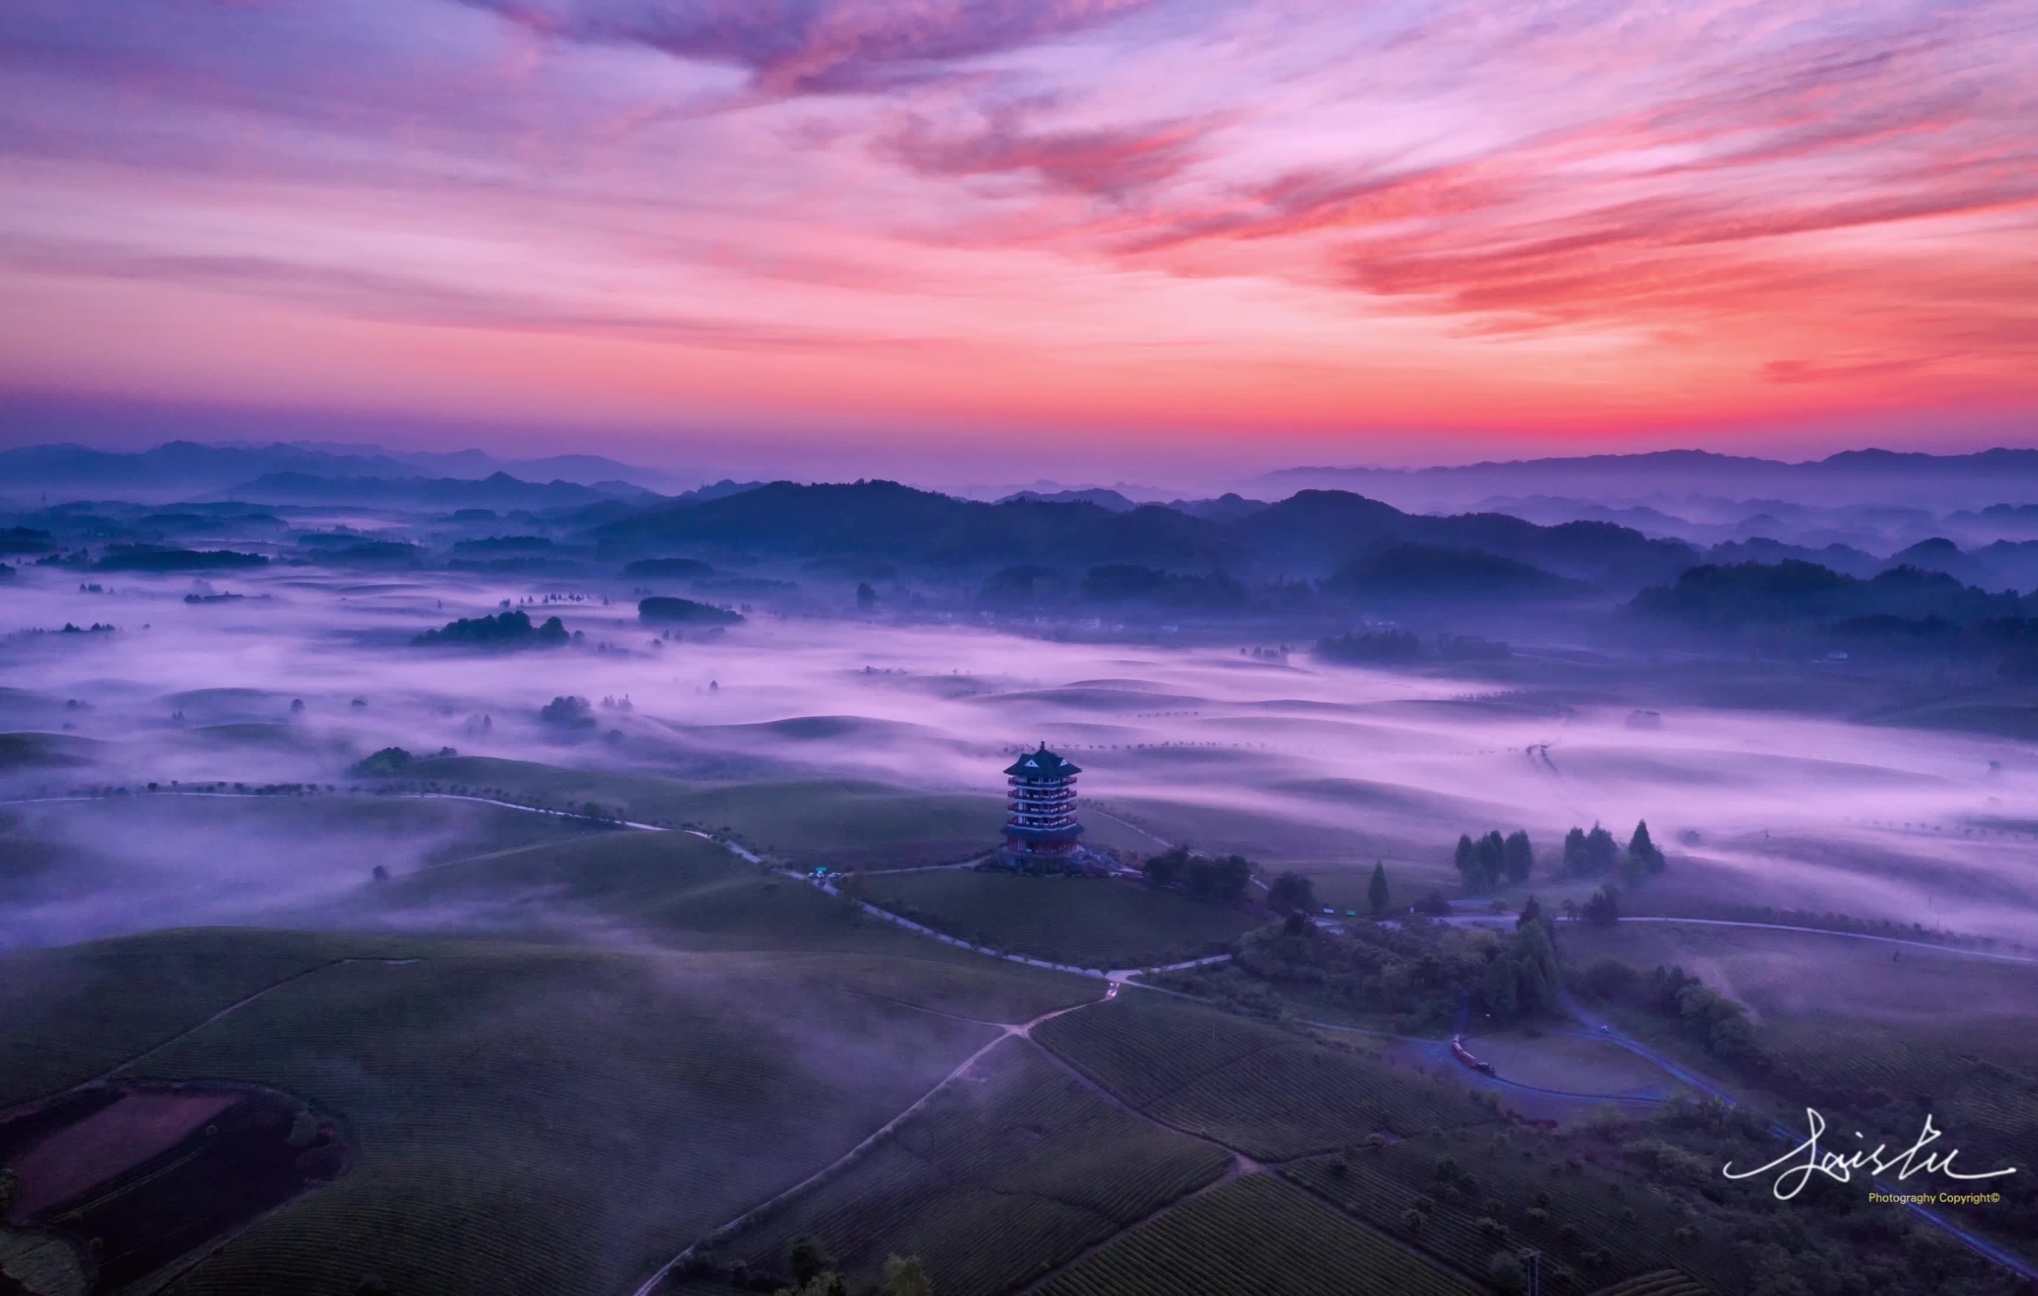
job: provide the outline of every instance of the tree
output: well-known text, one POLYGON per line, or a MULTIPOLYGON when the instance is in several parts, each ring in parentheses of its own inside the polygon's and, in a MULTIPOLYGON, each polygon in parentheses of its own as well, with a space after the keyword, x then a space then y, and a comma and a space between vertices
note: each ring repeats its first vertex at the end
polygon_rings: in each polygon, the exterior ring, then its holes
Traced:
POLYGON ((1510 1252, 1497 1252, 1489 1259, 1488 1277, 1496 1288, 1503 1293, 1517 1293, 1523 1291, 1526 1283, 1526 1275, 1520 1259, 1510 1252))
POLYGON ((1500 833, 1495 829, 1476 841, 1468 835, 1461 835, 1453 857, 1467 891, 1478 892, 1491 888, 1506 873, 1506 844, 1500 833))
POLYGON ((1598 926, 1611 926, 1618 922, 1620 916, 1618 902, 1619 892, 1613 885, 1607 884, 1596 889, 1582 907, 1582 914, 1586 921, 1598 926))
POLYGON ((1639 821, 1634 833, 1627 846, 1623 866, 1623 874, 1632 884, 1662 872, 1666 862, 1662 851, 1653 843, 1645 821, 1639 821))
POLYGON ((1280 873, 1269 888, 1267 901, 1271 907, 1280 912, 1308 912, 1314 908, 1313 884, 1307 876, 1291 871, 1280 873))
POLYGON ((1478 860, 1487 887, 1495 886, 1506 873, 1506 850, 1504 838, 1499 831, 1495 830, 1485 835, 1478 844, 1478 860))
POLYGON ((885 1263, 885 1281, 887 1296, 933 1296, 933 1286, 918 1257, 902 1258, 893 1254, 885 1263))
POLYGON ((1151 857, 1142 864, 1142 870, 1148 882, 1158 887, 1170 887, 1179 883, 1189 861, 1189 853, 1185 847, 1177 846, 1151 857))
POLYGON ((1481 998, 1488 1012, 1498 1021, 1511 1022, 1519 1013, 1516 972, 1512 960, 1503 955, 1494 958, 1487 964, 1481 983, 1481 998))
POLYGON ((1442 916, 1451 913, 1451 906, 1438 889, 1433 888, 1417 901, 1414 907, 1420 912, 1433 916, 1442 916))
POLYGON ((1518 829, 1507 837, 1504 844, 1504 863, 1505 873, 1509 881, 1517 884, 1526 881, 1533 871, 1534 857, 1532 845, 1526 831, 1518 829))
POLYGON ((1376 916, 1386 913, 1389 907, 1389 885, 1384 869, 1384 861, 1376 861, 1376 866, 1368 886, 1368 898, 1370 911, 1376 916))
POLYGON ((577 696, 556 696, 551 702, 540 708, 538 715, 541 722, 551 725, 568 728, 593 728, 597 723, 592 714, 592 705, 586 698, 577 696))
POLYGON ((1517 931, 1532 923, 1537 923, 1542 917, 1542 909, 1536 897, 1531 895, 1518 915, 1516 925, 1517 931))
POLYGON ((805 1288, 824 1272, 833 1268, 833 1260, 826 1252, 818 1238, 810 1234, 803 1234, 792 1239, 788 1246, 787 1267, 796 1287, 805 1288))
POLYGON ((1242 896, 1251 880, 1251 864, 1242 856, 1233 854, 1212 862, 1211 879, 1211 893, 1218 899, 1236 899, 1242 896))
POLYGON ((1619 845, 1609 832, 1596 823, 1589 832, 1574 827, 1566 836, 1564 850, 1564 865, 1567 872, 1584 876, 1597 876, 1612 869, 1620 857, 1619 845))

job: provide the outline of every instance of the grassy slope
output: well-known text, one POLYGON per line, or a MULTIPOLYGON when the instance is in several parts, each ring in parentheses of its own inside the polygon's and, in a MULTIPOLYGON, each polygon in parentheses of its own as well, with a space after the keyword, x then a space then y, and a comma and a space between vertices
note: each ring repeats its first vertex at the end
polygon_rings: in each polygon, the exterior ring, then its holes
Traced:
POLYGON ((478 756, 423 759, 407 768, 405 779, 496 789, 562 806, 591 800, 625 809, 629 817, 729 829, 748 843, 802 865, 897 867, 964 859, 995 846, 1004 803, 995 797, 934 794, 851 780, 770 781, 721 786, 690 785, 651 776, 579 770, 478 756))
MULTIPOLYGON (((1924 1111, 1908 1115, 1895 1109, 1916 1096, 1927 1096, 1937 1125, 1989 1148, 2006 1163, 2029 1164, 2038 1154, 2038 1028, 2038 968, 1915 948, 1902 948, 1833 935, 1626 923, 1609 930, 1578 925, 1565 933, 1570 957, 1580 967, 1599 957, 1617 957, 1641 968, 1676 963, 1753 1008, 1759 1047, 1812 1088, 1821 1105, 1852 1109, 1885 1107, 1891 1136, 1915 1126, 1924 1111)), ((1698 1051, 1663 1018, 1622 1011, 1622 1024, 1708 1071, 1725 1070, 1718 1061, 1698 1051)))
POLYGON ((1497 1120, 1492 1110, 1471 1101, 1461 1089, 1387 1066, 1364 1055, 1316 1044, 1305 1038, 1213 1009, 1149 993, 1127 992, 1111 1002, 1043 1024, 1034 1034, 1044 1045, 1128 1103, 1166 1122, 1222 1141, 1260 1159, 1286 1159, 1349 1145, 1376 1130, 1404 1136, 1437 1127, 1458 1127, 1497 1120))
POLYGON ((222 929, 165 932, 11 955, 0 961, 0 1106, 53 1094, 105 1072, 276 981, 345 955, 394 949, 383 942, 222 929))
POLYGON ((1220 949, 1264 920, 1228 907, 1120 881, 1063 877, 1028 877, 964 869, 868 878, 868 895, 875 903, 952 934, 1055 962, 1094 967, 1140 966, 1199 957, 1220 949))
POLYGON ((1008 1040, 976 1066, 968 1083, 952 1086, 865 1160, 738 1239, 733 1249, 754 1268, 778 1273, 789 1240, 806 1232, 818 1236, 853 1280, 876 1281, 888 1254, 921 1256, 944 1296, 988 1296, 1014 1288, 1222 1173, 1232 1158, 1222 1150, 1161 1128, 1125 1112, 1061 1070, 1028 1043, 1008 1040))
POLYGON ((695 1236, 824 1165, 911 1102, 994 1032, 982 1027, 777 975, 765 959, 454 949, 407 966, 345 965, 296 981, 150 1059, 147 1072, 168 1077, 230 1076, 278 1085, 340 1115, 358 1148, 355 1169, 330 1187, 297 1200, 175 1285, 176 1292, 351 1292, 363 1271, 377 1271, 401 1292, 607 1292, 621 1291, 695 1236))
POLYGON ((102 755, 106 745, 98 741, 64 734, 25 732, 0 733, 0 772, 31 768, 70 768, 90 764, 102 755))
POLYGON ((819 1168, 914 1100, 995 1029, 891 1001, 910 997, 983 1019, 1036 1011, 1053 998, 1042 981, 927 962, 810 955, 787 962, 764 955, 637 954, 424 940, 368 941, 253 932, 174 933, 8 959, 3 1038, 32 1062, 5 1068, 16 1097, 37 1096, 154 1047, 129 1074, 170 1079, 222 1078, 277 1085, 339 1115, 358 1151, 353 1171, 265 1220, 177 1284, 183 1292, 351 1292, 364 1271, 380 1272, 404 1292, 614 1292, 703 1231, 819 1168), (173 1039, 223 1006, 280 980, 251 1003, 173 1039), (417 962, 326 962, 348 951, 416 958, 417 962))
POLYGON ((768 874, 713 843, 685 833, 626 832, 486 855, 425 869, 368 892, 364 900, 378 918, 415 926, 429 923, 440 912, 485 913, 496 923, 671 949, 860 954, 895 958, 904 966, 939 965, 964 979, 993 977, 999 985, 1034 988, 1025 1001, 1043 1006, 1001 1020, 1023 1021, 1050 1007, 1095 996, 1094 982, 990 960, 901 930, 800 882, 768 874))
POLYGON ((134 1075, 241 1079, 284 1087, 340 1115, 359 1144, 360 1164, 342 1182, 301 1199, 185 1280, 182 1291, 348 1291, 371 1268, 410 1291, 611 1291, 709 1228, 818 1168, 907 1105, 992 1031, 973 1022, 1019 1022, 1096 996, 1095 983, 966 954, 907 934, 797 883, 767 878, 714 845, 683 834, 598 833, 455 861, 362 890, 383 913, 427 921, 437 907, 478 897, 544 893, 547 914, 572 906, 610 921, 604 940, 630 935, 630 952, 397 937, 318 936, 249 930, 174 932, 15 956, 0 962, 0 1098, 13 1101, 55 1092, 148 1051, 134 1075), (332 962, 355 956, 422 959, 400 965, 332 962), (208 1026, 206 1018, 270 986, 277 987, 208 1026))

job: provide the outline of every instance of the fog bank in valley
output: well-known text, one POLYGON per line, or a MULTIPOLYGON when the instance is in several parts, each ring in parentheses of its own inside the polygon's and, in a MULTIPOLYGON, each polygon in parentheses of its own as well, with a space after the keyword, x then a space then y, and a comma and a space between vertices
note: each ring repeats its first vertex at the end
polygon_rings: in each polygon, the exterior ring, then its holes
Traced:
MULTIPOLYGON (((1567 827, 1601 822, 1623 835, 1643 817, 1675 859, 1663 895, 1703 891, 1715 902, 1843 912, 2022 940, 2038 937, 2038 880, 2029 867, 2038 820, 2038 760, 2015 742, 1683 701, 1676 669, 1611 690, 1572 683, 1538 685, 1326 665, 1301 652, 1252 655, 1245 644, 1167 648, 1032 639, 981 626, 753 615, 741 626, 660 637, 621 589, 528 604, 529 586, 411 576, 375 581, 274 569, 202 588, 245 597, 192 603, 189 578, 118 576, 87 593, 63 573, 23 569, 0 611, 0 730, 54 735, 43 758, 10 760, 0 776, 8 800, 52 797, 107 783, 300 782, 347 787, 351 762, 386 745, 713 781, 829 776, 995 796, 1010 751, 1045 741, 1085 766, 1080 788, 1100 829, 1115 815, 1169 838, 1326 874, 1388 864, 1433 872, 1460 833, 1524 827, 1550 857, 1567 827), (565 622, 570 645, 491 654, 411 645, 420 631, 499 610, 504 600, 565 622), (559 695, 589 699, 586 723, 551 724, 540 710, 559 695)), ((376 863, 407 871, 470 827, 454 821, 320 828, 316 841, 252 812, 231 822, 166 808, 10 806, 10 839, 66 842, 77 888, 14 877, 19 898, 0 943, 38 943, 35 929, 87 935, 154 924, 245 921, 343 896, 376 863)))

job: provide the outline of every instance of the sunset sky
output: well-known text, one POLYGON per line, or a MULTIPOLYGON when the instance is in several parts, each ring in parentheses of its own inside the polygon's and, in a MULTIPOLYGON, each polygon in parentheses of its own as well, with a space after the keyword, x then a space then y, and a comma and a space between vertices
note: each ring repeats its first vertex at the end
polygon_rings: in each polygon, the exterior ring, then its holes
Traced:
POLYGON ((237 435, 356 429, 392 440, 634 454, 881 448, 1007 463, 1015 441, 1125 462, 1166 452, 1277 462, 1405 462, 1678 445, 1797 455, 1862 444, 1957 449, 2038 442, 2038 14, 2027 0, 1708 3, 1210 0, 10 0, 0 8, 0 395, 6 441, 59 440, 127 409, 142 443, 153 411, 219 411, 237 435))

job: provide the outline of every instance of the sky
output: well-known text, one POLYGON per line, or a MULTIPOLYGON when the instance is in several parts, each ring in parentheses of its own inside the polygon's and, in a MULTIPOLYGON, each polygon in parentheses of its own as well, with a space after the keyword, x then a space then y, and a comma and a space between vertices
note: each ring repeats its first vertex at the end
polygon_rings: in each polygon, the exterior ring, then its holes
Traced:
POLYGON ((1876 444, 1926 449, 2038 443, 2038 19, 2027 0, 1485 3, 1431 0, 7 0, 0 19, 0 431, 8 442, 152 436, 164 424, 359 431, 420 445, 619 452, 652 461, 689 447, 835 456, 870 447, 1018 472, 1029 457, 1403 463, 1688 445, 1780 455, 1876 444))

